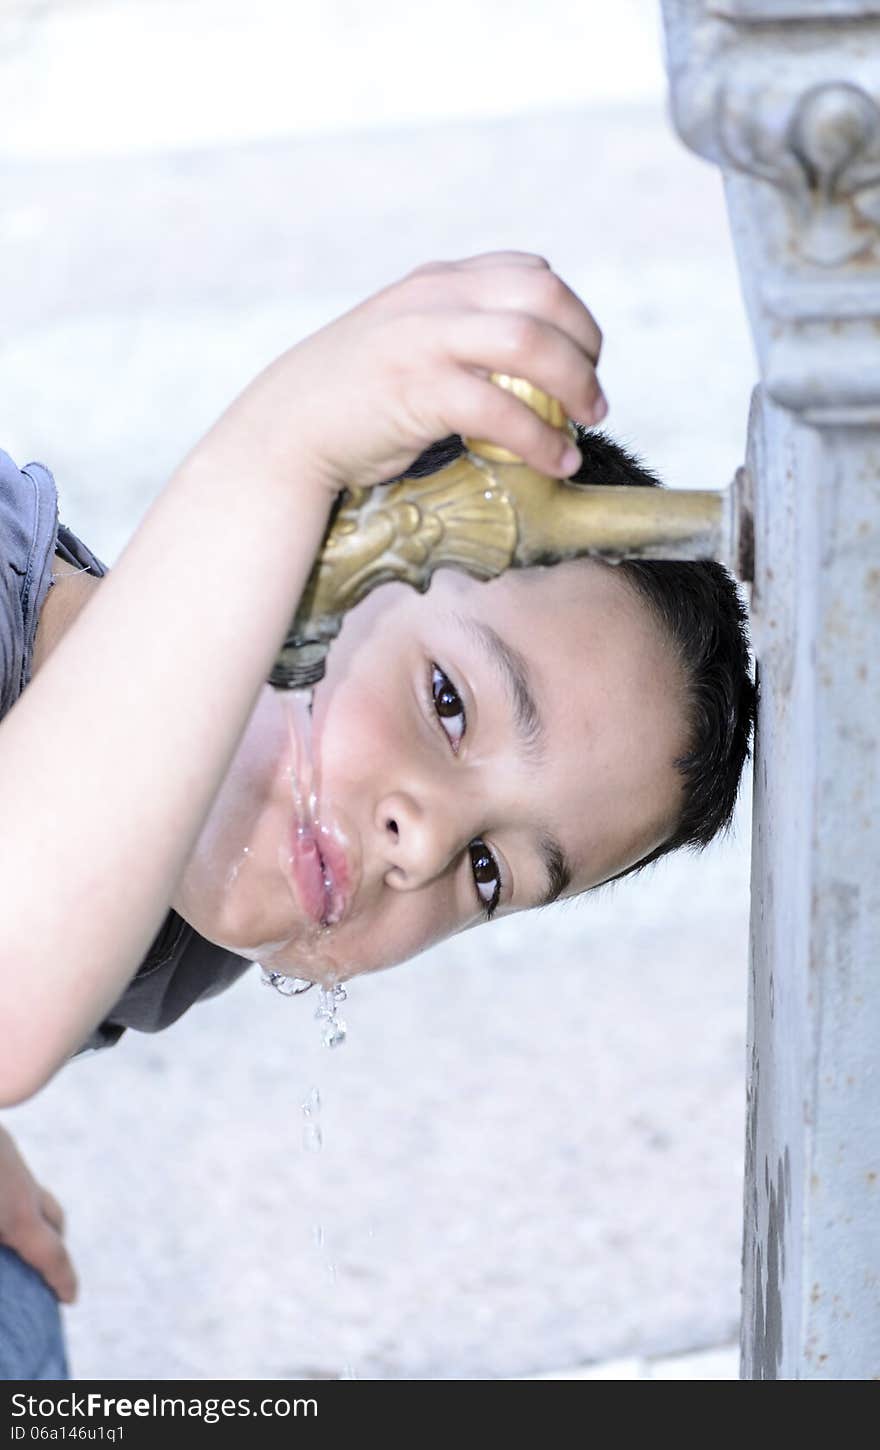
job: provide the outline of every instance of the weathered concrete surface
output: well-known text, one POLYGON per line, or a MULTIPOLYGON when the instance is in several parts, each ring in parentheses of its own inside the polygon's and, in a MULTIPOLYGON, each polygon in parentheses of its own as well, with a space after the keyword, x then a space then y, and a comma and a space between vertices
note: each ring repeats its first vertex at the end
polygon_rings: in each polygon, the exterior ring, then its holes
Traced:
MULTIPOLYGON (((363 1378, 513 1377, 621 1355, 653 1355, 730 1342, 739 1328, 749 825, 743 814, 734 841, 583 902, 484 929, 350 990, 348 1043, 337 1053, 322 1052, 309 998, 286 1003, 250 977, 155 1040, 130 1036, 112 1054, 70 1065, 38 1101, 5 1115, 39 1172, 66 1203, 83 1296, 67 1319, 77 1376, 336 1376, 348 1362, 363 1378), (314 1082, 324 1097, 324 1153, 302 1153, 300 1101, 314 1082), (325 1255, 312 1242, 315 1223, 325 1228, 325 1255)), ((718 177, 680 148, 656 103, 553 110, 550 81, 543 113, 287 139, 158 155, 2 164, 0 438, 17 457, 42 457, 57 471, 66 519, 111 563, 179 454, 254 370, 290 341, 419 261, 511 245, 544 252, 594 308, 606 334, 602 376, 613 408, 607 425, 676 484, 724 484, 740 461, 753 360, 739 301, 718 177)), ((556 33, 557 64, 566 64, 565 34, 556 33)))
POLYGON ((761 371, 750 427, 748 473, 754 498, 753 628, 760 669, 761 702, 755 778, 743 1304, 743 1376, 755 1379, 875 1379, 880 1371, 880 1131, 873 1074, 880 1024, 877 967, 880 950, 878 717, 880 473, 880 375, 876 366, 880 313, 880 216, 870 202, 880 180, 880 10, 866 0, 810 7, 784 0, 724 7, 666 0, 676 122, 690 145, 724 169, 731 223, 761 371))

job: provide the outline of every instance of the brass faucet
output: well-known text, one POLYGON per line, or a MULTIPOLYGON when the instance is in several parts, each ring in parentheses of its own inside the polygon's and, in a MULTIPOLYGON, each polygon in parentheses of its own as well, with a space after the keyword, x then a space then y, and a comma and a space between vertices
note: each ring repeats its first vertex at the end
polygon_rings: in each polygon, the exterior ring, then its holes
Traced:
MULTIPOLYGON (((745 477, 741 469, 734 484, 723 490, 670 490, 658 488, 590 486, 544 476, 498 445, 466 437, 466 453, 428 478, 404 478, 372 488, 354 488, 342 494, 288 633, 268 679, 278 689, 308 688, 322 679, 329 646, 339 632, 344 615, 379 584, 403 580, 424 593, 436 568, 454 566, 483 581, 510 569, 549 566, 574 557, 593 555, 614 561, 627 557, 678 559, 718 558, 746 578, 747 510, 738 495, 745 477)), ((555 427, 571 429, 560 403, 522 379, 491 373, 492 381, 510 390, 555 427)))

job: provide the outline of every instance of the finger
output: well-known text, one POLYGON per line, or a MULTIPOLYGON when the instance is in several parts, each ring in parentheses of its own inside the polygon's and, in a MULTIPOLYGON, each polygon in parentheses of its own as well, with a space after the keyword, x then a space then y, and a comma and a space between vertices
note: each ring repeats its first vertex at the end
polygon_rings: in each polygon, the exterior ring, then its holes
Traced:
POLYGON ((495 252, 479 254, 459 260, 456 265, 462 269, 476 270, 509 264, 527 267, 538 270, 552 270, 549 261, 541 255, 517 250, 504 250, 495 252))
POLYGON ((10 1246, 41 1275, 62 1302, 71 1303, 76 1297, 78 1286, 74 1267, 63 1242, 58 1234, 43 1218, 33 1220, 27 1232, 19 1236, 15 1242, 10 1241, 10 1246))
POLYGON ((441 309, 453 305, 468 305, 478 310, 508 310, 530 314, 549 321, 570 334, 597 366, 604 338, 595 318, 580 298, 549 266, 545 259, 532 254, 505 252, 485 254, 456 263, 431 263, 411 274, 411 287, 416 289, 417 304, 441 309))
POLYGON ((65 1217, 63 1208, 53 1194, 47 1189, 40 1187, 38 1200, 40 1209, 47 1221, 59 1234, 63 1234, 65 1226, 65 1217))
POLYGON ((460 364, 489 373, 495 371, 524 378, 559 401, 570 418, 590 426, 597 420, 604 399, 592 361, 569 335, 552 324, 523 313, 462 311, 434 315, 432 320, 437 339, 460 364))
POLYGON ((452 274, 462 271, 483 271, 505 265, 536 270, 550 270, 550 264, 544 257, 531 253, 511 250, 478 254, 463 259, 449 260, 436 259, 421 265, 410 272, 408 277, 416 277, 446 273, 452 274))
POLYGON ((488 380, 462 370, 455 381, 449 381, 442 404, 448 409, 448 427, 467 436, 479 438, 504 447, 537 471, 552 477, 568 476, 580 466, 581 459, 567 431, 548 425, 526 404, 488 380))
POLYGON ((491 310, 508 309, 546 319, 571 336, 591 359, 594 365, 598 364, 603 339, 601 330, 592 314, 575 292, 553 271, 500 265, 489 270, 480 269, 478 275, 472 272, 460 278, 464 296, 476 308, 491 310))

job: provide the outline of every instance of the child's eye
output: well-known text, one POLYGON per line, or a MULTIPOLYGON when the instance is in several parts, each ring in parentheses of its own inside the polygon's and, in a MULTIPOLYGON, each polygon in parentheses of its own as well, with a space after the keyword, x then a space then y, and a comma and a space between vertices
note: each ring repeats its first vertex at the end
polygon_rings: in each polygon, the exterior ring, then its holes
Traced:
POLYGON ((490 920, 499 902, 501 886, 500 872, 496 860, 485 843, 478 838, 469 843, 468 849, 478 898, 485 912, 486 918, 490 920))
MULTIPOLYGON (((433 663, 431 689, 434 709, 455 753, 466 731, 467 723, 464 705, 453 683, 440 667, 433 663)), ((501 875, 497 862, 491 851, 483 840, 476 838, 467 845, 478 899, 487 919, 491 919, 500 899, 501 875)))
POLYGON ((434 663, 432 670, 432 695, 434 707, 443 729, 449 739, 453 749, 456 753, 465 733, 467 724, 463 702, 448 676, 434 663))

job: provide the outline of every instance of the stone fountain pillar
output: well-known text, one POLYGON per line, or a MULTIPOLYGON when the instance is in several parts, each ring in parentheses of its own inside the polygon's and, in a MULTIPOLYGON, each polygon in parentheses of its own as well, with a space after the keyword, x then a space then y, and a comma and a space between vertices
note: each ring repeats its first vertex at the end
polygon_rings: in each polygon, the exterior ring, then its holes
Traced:
POLYGON ((686 144, 722 168, 745 300, 762 372, 749 419, 745 481, 754 510, 753 626, 761 694, 755 770, 741 1377, 867 1379, 880 1377, 880 4, 845 0, 663 0, 673 121, 686 144))

